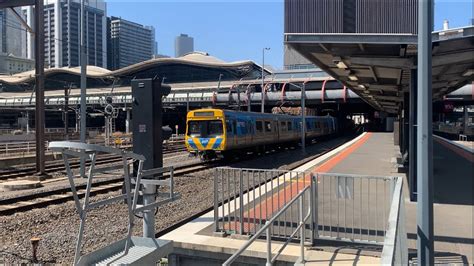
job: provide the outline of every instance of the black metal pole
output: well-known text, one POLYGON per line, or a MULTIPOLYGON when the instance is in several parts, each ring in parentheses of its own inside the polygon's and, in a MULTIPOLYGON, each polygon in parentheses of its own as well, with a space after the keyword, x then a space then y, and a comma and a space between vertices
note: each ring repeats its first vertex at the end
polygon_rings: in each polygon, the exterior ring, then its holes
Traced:
POLYGON ((36 0, 35 25, 35 80, 36 88, 35 101, 36 99, 35 108, 35 124, 36 146, 36 172, 40 175, 45 175, 45 158, 44 135, 44 130, 45 124, 44 117, 44 23, 43 0, 36 0))
POLYGON ((64 92, 65 99, 64 106, 64 123, 65 135, 65 139, 68 140, 68 127, 69 129, 68 114, 69 113, 68 110, 69 106, 68 105, 68 99, 69 97, 68 92, 69 88, 67 87, 65 87, 64 92))
POLYGON ((411 76, 409 98, 409 131, 408 135, 409 151, 408 155, 409 163, 409 170, 408 168, 409 180, 410 198, 412 201, 416 201, 417 183, 416 179, 417 159, 417 146, 416 142, 417 138, 417 127, 416 129, 417 113, 416 105, 417 99, 417 87, 416 89, 417 81, 417 70, 413 69, 411 72, 411 76))

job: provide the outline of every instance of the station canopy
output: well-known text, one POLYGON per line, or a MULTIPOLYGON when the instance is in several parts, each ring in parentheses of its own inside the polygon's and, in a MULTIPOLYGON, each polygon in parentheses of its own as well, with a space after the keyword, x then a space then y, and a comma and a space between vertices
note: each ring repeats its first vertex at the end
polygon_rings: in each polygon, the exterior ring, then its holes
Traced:
MULTIPOLYGON (((409 91, 412 70, 416 70, 417 60, 417 34, 390 34, 340 33, 285 33, 285 42, 330 75, 341 82, 360 96, 376 109, 392 113, 397 113, 403 100, 403 92, 409 91)), ((474 26, 452 29, 432 33, 433 44, 432 49, 432 78, 433 100, 440 100, 447 94, 473 81, 474 73, 474 26)))
MULTIPOLYGON (((175 58, 160 58, 152 59, 119 69, 112 71, 102 68, 94 66, 87 66, 87 84, 88 88, 92 88, 114 86, 129 86, 132 79, 154 78, 156 76, 165 78, 165 83, 174 84, 183 83, 237 80, 256 79, 261 77, 261 66, 249 60, 233 62, 228 63, 202 52, 192 52, 181 57, 175 58)), ((67 88, 76 88, 80 87, 80 67, 65 67, 61 68, 53 68, 45 69, 45 90, 55 90, 67 88)), ((0 75, 0 92, 17 92, 33 90, 35 81, 35 70, 11 75, 0 75)), ((270 70, 265 69, 266 74, 270 74, 270 70)))

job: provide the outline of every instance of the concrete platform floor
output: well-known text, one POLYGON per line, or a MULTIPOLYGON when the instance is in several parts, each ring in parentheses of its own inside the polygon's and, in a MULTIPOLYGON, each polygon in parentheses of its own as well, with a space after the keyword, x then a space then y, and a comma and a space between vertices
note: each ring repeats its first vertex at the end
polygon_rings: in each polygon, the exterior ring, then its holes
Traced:
MULTIPOLYGON (((474 204, 473 193, 472 162, 435 141, 434 146, 434 176, 435 192, 434 223, 436 258, 437 263, 473 264, 474 260, 473 209, 474 204)), ((340 173, 383 176, 403 176, 407 182, 405 174, 398 173, 395 159, 399 153, 399 147, 394 145, 393 133, 371 133, 366 135, 364 142, 349 153, 344 150, 348 145, 334 153, 312 161, 296 170, 300 171, 309 170, 332 173, 340 173), (339 160, 327 160, 332 157, 340 157, 339 160)), ((245 240, 218 237, 199 234, 199 231, 211 226, 213 221, 213 216, 211 212, 176 230, 164 236, 163 239, 170 239, 175 241, 175 246, 181 249, 188 249, 205 252, 220 252, 226 254, 225 259, 243 244, 245 240)), ((330 249, 323 245, 321 249, 306 248, 309 265, 316 264, 380 264, 380 259, 372 254, 362 253, 357 256, 357 249, 352 248, 330 249)), ((416 256, 416 202, 410 202, 407 183, 405 182, 404 191, 406 210, 406 223, 411 257, 416 256)), ((281 259, 288 262, 295 262, 300 252, 297 245, 291 243, 282 253, 281 259)), ((244 255, 265 258, 265 243, 257 240, 244 255)), ((276 242, 271 249, 276 251, 279 247, 276 242)))

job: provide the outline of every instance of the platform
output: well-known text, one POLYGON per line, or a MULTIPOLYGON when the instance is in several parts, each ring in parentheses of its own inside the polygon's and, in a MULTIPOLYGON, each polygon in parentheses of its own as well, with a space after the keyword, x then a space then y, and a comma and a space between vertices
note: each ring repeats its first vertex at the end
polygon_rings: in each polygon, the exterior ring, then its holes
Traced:
MULTIPOLYGON (((175 252, 170 256, 170 264, 174 265, 179 260, 179 264, 196 263, 200 260, 209 264, 209 260, 219 265, 245 243, 247 237, 220 237, 213 234, 213 212, 210 212, 161 238, 174 241, 175 252)), ((380 257, 381 247, 373 245, 357 245, 346 243, 336 243, 329 240, 320 242, 314 247, 307 246, 306 251, 307 265, 332 263, 337 264, 375 264, 380 263, 380 257)), ((316 159, 311 161, 296 169, 296 171, 314 171, 325 172, 329 171, 339 163, 354 153, 371 139, 373 133, 367 133, 316 159)), ((264 240, 258 240, 245 252, 239 263, 265 263, 266 245, 264 240)), ((279 257, 278 262, 292 264, 299 258, 299 246, 295 243, 288 246, 279 257)), ((283 187, 279 192, 286 194, 296 192, 299 184, 303 185, 304 180, 292 180, 278 185, 272 184, 274 188, 283 187), (294 183, 293 187, 289 187, 288 183, 294 183)), ((244 200, 247 207, 253 207, 265 210, 260 217, 249 217, 253 219, 259 219, 272 214, 272 209, 267 208, 270 204, 268 202, 256 207, 252 202, 247 200, 244 194, 244 200)), ((390 154, 386 154, 386 158, 382 160, 386 169, 393 169, 395 165, 391 161, 390 154)), ((281 243, 274 242, 271 249, 275 252, 281 247, 281 243)), ((277 200, 277 192, 271 202, 280 205, 277 200)), ((250 226, 244 230, 254 230, 250 226)))
MULTIPOLYGON (((457 158, 460 156, 435 140, 434 144, 435 174, 435 214, 435 236, 436 260, 440 262, 472 263, 474 242, 472 217, 472 202, 465 198, 472 197, 472 164, 467 157, 457 158), (452 200, 448 205, 444 195, 456 195, 460 198, 459 202, 452 200), (454 177, 446 177, 444 173, 450 173, 454 177), (466 184, 463 189, 455 186, 466 184), (459 193, 454 193, 451 188, 455 189, 459 193)), ((295 170, 300 171, 310 171, 320 173, 345 173, 357 175, 380 176, 403 176, 406 180, 405 174, 397 173, 396 159, 399 148, 395 146, 392 133, 374 133, 365 134, 333 151, 307 163, 295 170)), ((219 237, 213 234, 213 212, 209 212, 201 217, 162 237, 174 241, 175 252, 169 257, 171 265, 178 260, 182 263, 187 262, 198 262, 200 258, 205 258, 218 264, 223 262, 241 246, 245 243, 246 237, 240 239, 225 237, 219 237)), ((380 250, 376 246, 366 247, 359 245, 348 245, 342 242, 330 243, 321 240, 315 247, 306 246, 307 265, 318 264, 343 264, 352 263, 357 264, 380 263, 380 250)), ((408 246, 413 249, 416 247, 416 204, 409 201, 407 185, 404 192, 406 207, 406 219, 409 241, 408 246)), ((265 263, 265 240, 257 240, 244 254, 239 263, 245 263, 258 261, 265 263)), ((300 257, 297 243, 288 245, 279 258, 281 263, 293 263, 300 257)), ((256 206, 244 196, 244 204, 249 208, 256 206)), ((260 220, 265 218, 265 212, 261 217, 255 215, 247 218, 260 220)), ((277 241, 271 246, 274 253, 280 247, 277 241)), ((272 204, 278 205, 278 193, 275 193, 272 204)), ((235 230, 234 225, 230 225, 230 231, 235 230)), ((261 209, 268 210, 266 206, 260 206, 261 209)), ((383 229, 383 224, 375 230, 383 229)), ((370 196, 366 196, 367 199, 376 199, 370 196)), ((245 231, 253 229, 245 227, 245 231)), ((363 216, 362 210, 358 216, 363 216)), ((275 183, 272 187, 279 187, 275 183)), ((378 201, 385 200, 379 197, 378 201)), ((353 193, 358 193, 356 188, 353 193)))

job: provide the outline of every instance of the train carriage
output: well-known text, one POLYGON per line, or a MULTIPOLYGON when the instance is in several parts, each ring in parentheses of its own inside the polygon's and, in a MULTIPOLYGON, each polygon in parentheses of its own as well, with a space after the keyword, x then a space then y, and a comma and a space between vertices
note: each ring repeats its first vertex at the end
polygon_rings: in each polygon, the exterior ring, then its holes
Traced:
MULTIPOLYGON (((185 144, 189 152, 194 155, 199 155, 203 160, 207 160, 225 156, 233 153, 262 150, 269 146, 289 144, 297 143, 301 138, 301 118, 297 116, 264 113, 244 112, 216 109, 201 109, 192 111, 187 114, 187 122, 185 144)), ((333 134, 337 132, 337 124, 335 118, 328 116, 310 116, 306 118, 306 138, 310 139, 333 134)))

